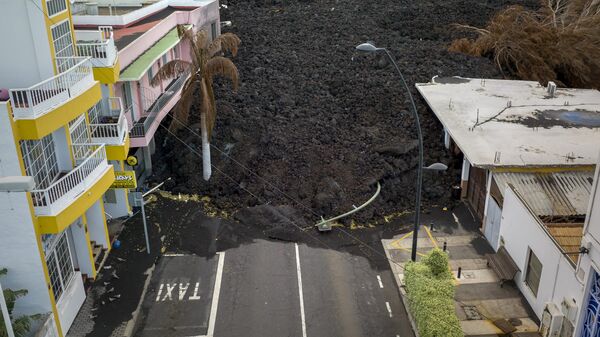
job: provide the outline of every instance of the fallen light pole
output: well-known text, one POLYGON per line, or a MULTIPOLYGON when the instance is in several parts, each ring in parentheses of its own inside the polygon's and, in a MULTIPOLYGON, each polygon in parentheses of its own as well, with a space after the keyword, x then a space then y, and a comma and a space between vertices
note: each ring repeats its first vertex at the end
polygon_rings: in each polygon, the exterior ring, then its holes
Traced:
POLYGON ((316 224, 320 232, 321 231, 331 231, 331 225, 330 223, 334 221, 350 215, 358 211, 367 206, 376 199, 380 192, 381 187, 378 181, 377 184, 377 189, 374 195, 368 200, 363 204, 361 206, 357 207, 353 205, 354 209, 341 215, 325 220, 322 216, 322 221, 316 224))

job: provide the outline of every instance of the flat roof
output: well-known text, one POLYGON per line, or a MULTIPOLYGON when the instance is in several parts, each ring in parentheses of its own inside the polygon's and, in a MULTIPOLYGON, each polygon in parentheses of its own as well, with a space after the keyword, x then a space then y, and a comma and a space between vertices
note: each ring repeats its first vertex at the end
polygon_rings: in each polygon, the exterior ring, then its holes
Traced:
POLYGON ((173 28, 164 36, 160 39, 150 48, 141 55, 121 72, 119 79, 120 82, 127 81, 138 81, 159 58, 179 43, 180 39, 178 35, 177 28, 173 28))
POLYGON ((433 112, 472 165, 478 167, 518 167, 595 165, 597 161, 597 152, 600 145, 600 92, 592 89, 569 89, 557 88, 554 97, 549 96, 545 87, 534 81, 525 81, 463 78, 459 77, 434 77, 430 83, 416 84, 417 88, 433 112))
POLYGON ((115 44, 119 50, 123 50, 127 46, 159 23, 173 13, 177 11, 181 11, 181 9, 176 9, 172 7, 167 7, 141 20, 122 28, 118 28, 114 30, 114 36, 115 44))

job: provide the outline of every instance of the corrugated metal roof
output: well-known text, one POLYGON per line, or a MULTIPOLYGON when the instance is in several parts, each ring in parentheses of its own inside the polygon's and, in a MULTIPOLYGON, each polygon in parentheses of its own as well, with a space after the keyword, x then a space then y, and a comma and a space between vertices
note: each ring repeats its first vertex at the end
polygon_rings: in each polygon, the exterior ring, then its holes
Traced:
POLYGON ((579 254, 575 253, 580 249, 583 232, 583 223, 569 224, 554 223, 545 225, 549 233, 559 245, 563 252, 572 254, 567 254, 573 263, 573 264, 577 264, 579 254))
POLYGON ((510 183, 533 211, 537 216, 564 216, 585 215, 587 211, 589 198, 593 180, 593 172, 589 171, 564 171, 566 172, 546 173, 518 173, 508 172, 494 173, 494 177, 503 195, 508 183, 510 183))

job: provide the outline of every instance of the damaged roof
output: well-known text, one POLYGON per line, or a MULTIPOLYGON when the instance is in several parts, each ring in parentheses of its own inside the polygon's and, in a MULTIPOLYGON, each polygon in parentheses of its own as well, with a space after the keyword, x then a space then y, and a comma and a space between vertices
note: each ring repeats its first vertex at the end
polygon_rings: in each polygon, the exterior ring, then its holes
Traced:
POLYGON ((587 213, 588 204, 591 192, 594 172, 590 171, 564 171, 566 172, 538 173, 494 172, 493 176, 503 196, 509 183, 517 191, 523 200, 529 207, 535 215, 542 217, 549 216, 581 216, 587 213))
POLYGON ((463 78, 459 77, 434 77, 430 83, 416 84, 417 88, 453 140, 463 152, 471 164, 478 167, 525 167, 595 165, 597 158, 597 150, 600 145, 600 91, 588 89, 571 89, 557 88, 554 95, 550 95, 545 87, 534 81, 525 81, 463 78))

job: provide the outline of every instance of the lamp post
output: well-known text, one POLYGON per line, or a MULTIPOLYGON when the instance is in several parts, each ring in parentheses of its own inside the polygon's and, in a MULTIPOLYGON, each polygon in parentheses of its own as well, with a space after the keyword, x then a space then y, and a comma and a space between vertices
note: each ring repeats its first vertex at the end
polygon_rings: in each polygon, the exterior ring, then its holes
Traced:
POLYGON ((423 144, 422 133, 416 106, 409 88, 405 80, 403 75, 395 61, 389 52, 386 48, 380 48, 375 46, 371 43, 367 42, 357 46, 356 49, 363 52, 374 53, 382 51, 386 54, 388 58, 394 66, 400 78, 402 83, 406 90, 410 99, 414 119, 417 131, 419 153, 418 154, 417 184, 416 193, 415 218, 414 223, 411 256, 411 261, 416 261, 417 251, 417 243, 420 217, 422 182, 422 177, 423 169, 440 171, 441 170, 446 170, 447 166, 440 163, 435 163, 427 167, 423 167, 423 144))

